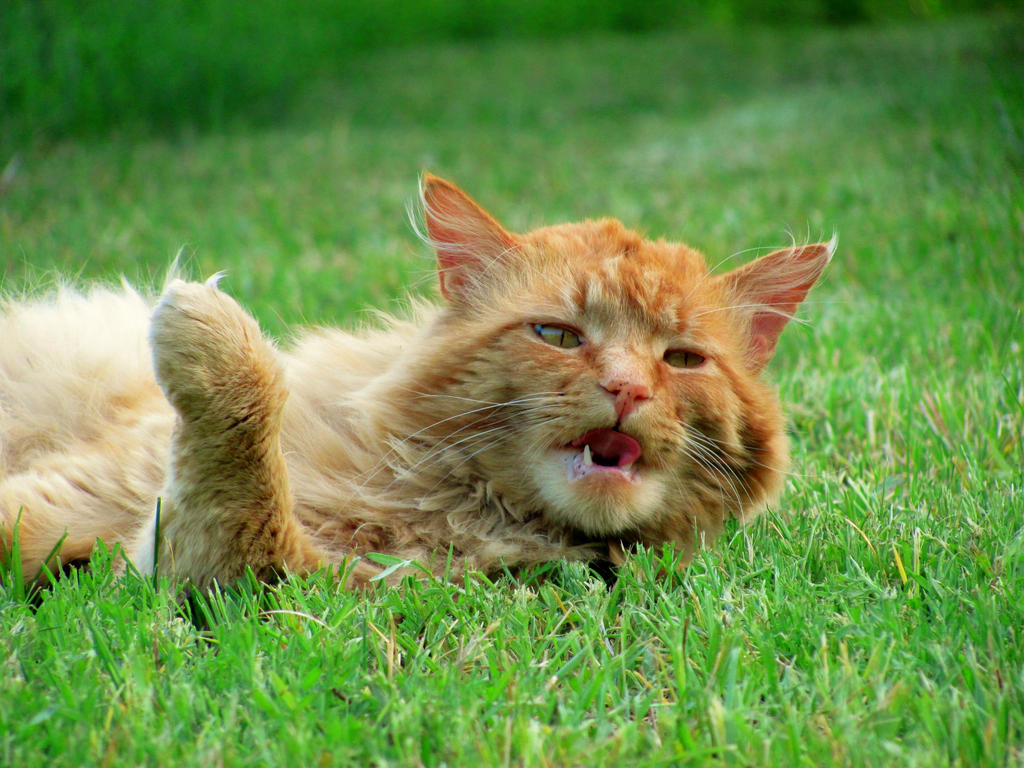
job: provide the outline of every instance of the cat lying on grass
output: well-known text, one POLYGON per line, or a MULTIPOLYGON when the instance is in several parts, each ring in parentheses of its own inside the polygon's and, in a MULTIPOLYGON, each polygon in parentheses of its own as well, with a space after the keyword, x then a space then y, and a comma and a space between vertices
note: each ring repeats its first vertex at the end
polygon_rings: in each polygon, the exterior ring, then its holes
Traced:
POLYGON ((141 572, 154 569, 200 587, 237 578, 249 567, 260 578, 343 565, 353 586, 364 584, 385 568, 360 555, 385 552, 458 579, 468 568, 488 572, 561 558, 619 562, 631 545, 672 543, 687 556, 719 533, 727 516, 749 519, 778 497, 787 465, 787 444, 778 397, 760 378, 782 330, 831 258, 835 242, 786 248, 721 275, 710 275, 702 255, 683 245, 647 240, 609 219, 510 233, 455 185, 427 174, 421 188, 427 239, 436 251, 442 304, 417 303, 409 317, 370 331, 312 330, 287 352, 263 337, 255 321, 215 284, 172 281, 154 307, 132 289, 63 290, 35 301, 9 301, 0 313, 0 544, 16 548, 26 577, 89 557, 97 539, 119 547, 141 572), (158 497, 162 500, 159 537, 154 523, 158 497))

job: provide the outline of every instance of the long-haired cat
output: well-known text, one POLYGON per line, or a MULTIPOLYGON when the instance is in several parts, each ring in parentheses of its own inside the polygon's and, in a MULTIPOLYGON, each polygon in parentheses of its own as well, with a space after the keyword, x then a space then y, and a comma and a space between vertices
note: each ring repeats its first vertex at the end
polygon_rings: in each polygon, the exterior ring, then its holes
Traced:
POLYGON ((365 583, 383 568, 361 554, 386 552, 458 578, 469 568, 487 572, 562 558, 621 561, 625 547, 670 542, 687 554, 719 533, 728 515, 747 520, 778 496, 787 464, 787 444, 778 397, 760 378, 781 332, 832 256, 834 242, 797 246, 774 252, 725 274, 711 274, 702 256, 684 245, 647 240, 609 219, 511 233, 452 183, 427 174, 421 184, 426 237, 436 251, 442 303, 417 303, 409 316, 369 331, 312 330, 289 351, 278 350, 247 313, 215 285, 172 281, 154 308, 133 289, 64 290, 35 301, 8 301, 0 314, 0 543, 11 547, 17 526, 18 551, 26 576, 89 556, 98 538, 121 548, 140 570, 158 570, 200 586, 236 578, 249 567, 261 578, 343 564, 353 585, 365 583), (158 497, 161 501, 159 537, 154 520, 158 497))

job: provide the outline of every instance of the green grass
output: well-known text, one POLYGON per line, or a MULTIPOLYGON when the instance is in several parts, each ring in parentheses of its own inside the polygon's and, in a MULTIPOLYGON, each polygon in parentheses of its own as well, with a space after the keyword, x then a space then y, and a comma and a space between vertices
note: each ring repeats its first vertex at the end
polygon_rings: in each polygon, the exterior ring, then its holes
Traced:
POLYGON ((575 564, 459 587, 429 581, 353 596, 322 577, 261 590, 249 584, 188 604, 140 579, 117 585, 102 561, 31 600, 11 577, 0 589, 0 765, 781 765, 1024 765, 1024 134, 1024 27, 1012 18, 992 18, 877 29, 665 33, 556 41, 434 46, 365 55, 344 80, 311 86, 277 128, 144 141, 118 138, 25 148, 10 167, 0 193, 0 260, 5 290, 40 288, 55 274, 156 281, 180 247, 196 276, 228 269, 224 285, 277 334, 295 322, 362 322, 365 306, 389 306, 407 287, 429 292, 431 263, 403 218, 423 166, 457 180, 513 228, 610 213, 652 234, 687 241, 718 259, 742 249, 840 232, 837 260, 803 312, 810 326, 789 329, 771 371, 791 411, 797 466, 782 504, 748 529, 735 529, 680 576, 659 579, 657 553, 636 557, 612 587, 575 564))

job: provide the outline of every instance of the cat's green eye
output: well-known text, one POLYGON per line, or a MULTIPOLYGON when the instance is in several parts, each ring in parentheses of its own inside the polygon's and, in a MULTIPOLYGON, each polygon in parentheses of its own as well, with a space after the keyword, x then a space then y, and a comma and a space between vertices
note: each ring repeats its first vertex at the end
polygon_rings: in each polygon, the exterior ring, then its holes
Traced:
POLYGON ((535 324, 532 326, 535 333, 544 341, 554 346, 565 348, 571 348, 579 346, 582 342, 581 337, 575 332, 558 326, 552 325, 535 324))
POLYGON ((694 368, 698 367, 704 363, 706 358, 698 353, 686 350, 668 350, 664 356, 664 361, 669 365, 676 368, 694 368))

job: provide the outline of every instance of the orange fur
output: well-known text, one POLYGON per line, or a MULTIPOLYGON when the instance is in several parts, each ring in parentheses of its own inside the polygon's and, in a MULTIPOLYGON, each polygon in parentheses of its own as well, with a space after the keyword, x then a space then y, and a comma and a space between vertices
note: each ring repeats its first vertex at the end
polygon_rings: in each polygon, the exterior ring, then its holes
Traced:
POLYGON ((777 497, 789 458, 777 395, 759 377, 779 334, 830 259, 834 243, 786 248, 724 275, 711 275, 701 254, 683 245, 645 240, 612 219, 510 233, 453 184, 427 174, 421 184, 427 238, 437 252, 444 305, 418 304, 410 318, 357 334, 330 329, 309 333, 290 351, 278 351, 243 310, 215 285, 172 281, 152 312, 133 290, 61 293, 35 302, 9 302, 0 316, 0 530, 8 546, 17 520, 23 569, 31 576, 65 533, 59 562, 87 557, 97 537, 120 545, 143 571, 153 568, 155 500, 162 499, 159 569, 200 586, 235 578, 251 567, 261 578, 344 563, 356 585, 381 572, 363 553, 380 552, 407 558, 457 578, 468 569, 493 570, 562 558, 619 560, 624 547, 671 542, 688 554, 719 533, 730 514, 747 520, 777 497))

